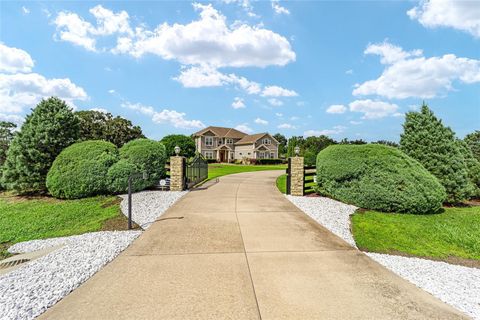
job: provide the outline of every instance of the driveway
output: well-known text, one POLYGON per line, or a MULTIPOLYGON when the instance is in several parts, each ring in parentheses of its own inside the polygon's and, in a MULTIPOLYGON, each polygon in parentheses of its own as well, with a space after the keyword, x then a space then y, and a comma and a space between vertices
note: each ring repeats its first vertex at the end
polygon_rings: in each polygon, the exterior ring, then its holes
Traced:
POLYGON ((205 189, 190 192, 172 207, 123 253, 89 280, 41 316, 45 319, 355 319, 460 319, 467 318, 451 307, 384 268, 312 220, 287 200, 275 187, 275 180, 281 171, 262 171, 220 177, 220 182, 205 189))

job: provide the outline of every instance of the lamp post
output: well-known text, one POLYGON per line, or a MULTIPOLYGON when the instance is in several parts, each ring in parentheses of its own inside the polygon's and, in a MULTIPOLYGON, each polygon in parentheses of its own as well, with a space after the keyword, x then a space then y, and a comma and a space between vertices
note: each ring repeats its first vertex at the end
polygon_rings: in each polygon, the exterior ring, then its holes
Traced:
POLYGON ((146 172, 142 172, 144 173, 135 173, 130 175, 128 179, 128 230, 132 229, 132 181, 134 178, 138 178, 142 177, 143 180, 147 180, 148 176, 146 172))
POLYGON ((179 156, 181 149, 178 145, 174 147, 174 149, 176 156, 179 156))
POLYGON ((300 151, 300 147, 298 146, 297 145, 294 149, 295 155, 298 156, 299 156, 300 151))

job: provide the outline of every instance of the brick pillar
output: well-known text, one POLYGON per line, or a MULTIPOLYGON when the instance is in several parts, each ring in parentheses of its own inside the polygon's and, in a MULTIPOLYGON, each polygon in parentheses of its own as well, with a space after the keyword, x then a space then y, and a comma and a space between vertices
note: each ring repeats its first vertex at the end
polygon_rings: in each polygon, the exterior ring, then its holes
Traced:
POLYGON ((303 196, 304 194, 304 158, 302 157, 291 157, 291 195, 296 196, 303 196))
POLYGON ((181 156, 173 156, 171 157, 170 158, 170 190, 173 191, 183 191, 184 189, 184 160, 185 158, 181 156))

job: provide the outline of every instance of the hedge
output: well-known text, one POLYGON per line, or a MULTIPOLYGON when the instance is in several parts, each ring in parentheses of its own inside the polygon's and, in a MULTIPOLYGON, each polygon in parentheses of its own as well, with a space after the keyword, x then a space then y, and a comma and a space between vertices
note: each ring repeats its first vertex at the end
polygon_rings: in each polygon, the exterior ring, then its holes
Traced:
POLYGON ((284 161, 281 159, 256 159, 256 164, 259 165, 269 165, 282 164, 284 161))
POLYGON ((119 160, 119 154, 116 146, 109 142, 96 140, 82 142, 76 143, 64 149, 57 157, 53 163, 47 175, 46 183, 48 190, 54 197, 67 199, 80 198, 104 193, 106 192, 108 183, 107 174, 110 167, 119 160))
POLYGON ((377 144, 368 145, 337 145, 329 146, 317 155, 317 191, 321 194, 367 209, 371 209, 389 212, 420 213, 430 213, 438 211, 446 197, 445 189, 434 176, 430 173, 417 161, 395 148, 377 144))
POLYGON ((158 181, 166 175, 165 165, 166 161, 166 155, 165 148, 162 143, 153 140, 145 139, 137 139, 129 142, 119 149, 121 161, 111 167, 108 174, 110 181, 109 191, 115 193, 122 193, 127 191, 128 183, 128 176, 132 173, 136 172, 140 173, 147 172, 147 181, 140 178, 134 180, 134 190, 137 191, 150 187, 158 183, 158 181))

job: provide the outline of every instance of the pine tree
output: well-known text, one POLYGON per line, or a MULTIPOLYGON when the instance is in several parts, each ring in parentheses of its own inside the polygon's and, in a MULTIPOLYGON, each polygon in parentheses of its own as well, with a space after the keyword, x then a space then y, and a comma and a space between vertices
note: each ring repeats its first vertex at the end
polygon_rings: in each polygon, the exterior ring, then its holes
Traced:
POLYGON ((25 121, 20 130, 13 140, 8 151, 3 173, 3 184, 7 189, 16 191, 19 193, 41 193, 46 191, 45 181, 47 173, 56 157, 63 149, 73 143, 78 139, 79 131, 78 119, 64 101, 52 96, 50 99, 43 100, 33 109, 31 114, 26 117, 25 121))
POLYGON ((473 156, 479 161, 480 161, 480 130, 476 130, 475 132, 465 135, 464 141, 468 146, 472 152, 473 156))
POLYGON ((464 158, 455 138, 454 132, 449 128, 444 126, 441 120, 435 117, 434 113, 429 109, 427 105, 423 104, 420 112, 410 112, 406 114, 405 122, 403 126, 405 132, 401 135, 400 144, 400 148, 408 155, 419 161, 429 171, 436 177, 445 188, 447 193, 447 203, 453 203, 460 202, 471 196, 471 183, 468 176, 468 171, 464 158))

